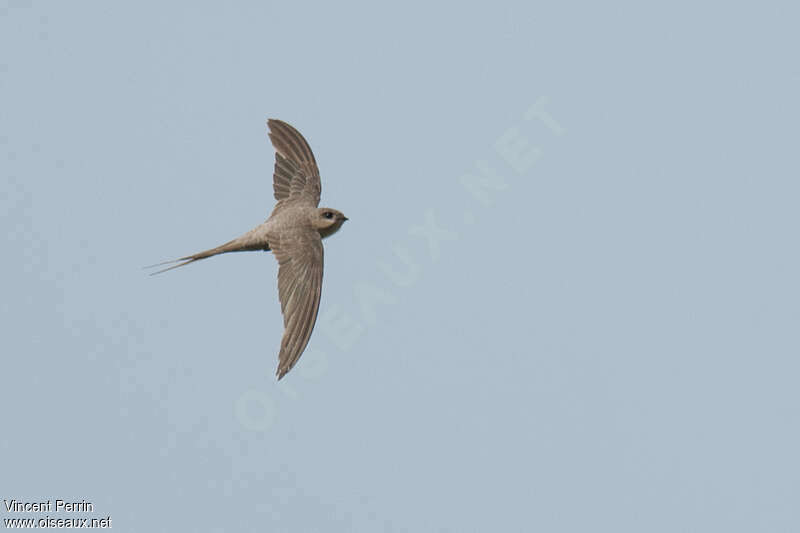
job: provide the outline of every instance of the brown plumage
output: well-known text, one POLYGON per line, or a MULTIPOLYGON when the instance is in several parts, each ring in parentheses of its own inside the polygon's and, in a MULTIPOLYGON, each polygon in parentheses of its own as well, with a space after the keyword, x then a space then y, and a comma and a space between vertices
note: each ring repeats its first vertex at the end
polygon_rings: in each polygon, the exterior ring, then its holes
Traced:
POLYGON ((279 380, 294 366, 307 345, 314 327, 320 303, 324 257, 322 239, 336 232, 347 219, 340 211, 328 208, 318 208, 321 191, 319 171, 311 148, 299 132, 287 123, 271 118, 268 122, 270 139, 276 151, 276 157, 273 180, 274 195, 277 202, 270 216, 265 222, 241 236, 215 248, 153 266, 159 266, 175 262, 177 264, 154 273, 158 274, 215 255, 231 252, 263 250, 272 251, 279 263, 278 290, 284 322, 284 333, 281 341, 277 374, 279 380))

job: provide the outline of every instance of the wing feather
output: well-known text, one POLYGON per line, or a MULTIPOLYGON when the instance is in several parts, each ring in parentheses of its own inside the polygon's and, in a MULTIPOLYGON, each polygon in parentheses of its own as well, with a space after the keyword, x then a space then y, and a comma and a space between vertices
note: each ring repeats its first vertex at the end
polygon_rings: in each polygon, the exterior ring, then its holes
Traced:
POLYGON ((307 142, 297 130, 285 122, 274 119, 268 119, 268 126, 270 130, 269 137, 276 151, 276 158, 273 182, 274 194, 280 208, 282 202, 293 200, 313 202, 314 206, 319 206, 321 191, 319 171, 312 151, 307 142))
POLYGON ((284 321, 284 333, 282 338, 277 373, 279 380, 293 367, 302 354, 308 343, 316 321, 320 302, 323 272, 324 252, 319 233, 310 229, 303 231, 293 232, 270 245, 279 263, 278 283, 279 295, 284 321))

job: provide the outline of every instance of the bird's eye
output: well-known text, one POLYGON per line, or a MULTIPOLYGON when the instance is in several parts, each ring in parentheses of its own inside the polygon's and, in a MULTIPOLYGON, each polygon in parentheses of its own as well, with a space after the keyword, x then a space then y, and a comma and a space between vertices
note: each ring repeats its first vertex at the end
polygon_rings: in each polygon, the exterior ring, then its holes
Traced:
POLYGON ((332 219, 334 216, 332 212, 325 212, 323 216, 328 219, 332 219))

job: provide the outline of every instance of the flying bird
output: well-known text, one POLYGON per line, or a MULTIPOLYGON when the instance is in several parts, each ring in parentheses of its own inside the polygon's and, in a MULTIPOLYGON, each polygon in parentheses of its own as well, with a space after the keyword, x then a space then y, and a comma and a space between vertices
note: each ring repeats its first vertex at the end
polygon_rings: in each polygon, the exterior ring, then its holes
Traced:
POLYGON ((278 277, 278 291, 284 323, 284 330, 279 353, 279 362, 276 374, 279 380, 295 365, 308 343, 317 318, 321 295, 323 272, 323 239, 338 231, 348 218, 334 208, 319 208, 321 187, 319 171, 311 148, 301 134, 289 124, 279 120, 268 119, 269 137, 276 151, 273 184, 276 205, 266 221, 237 238, 215 248, 152 266, 179 263, 152 274, 157 274, 223 253, 247 251, 272 251, 279 264, 278 277))

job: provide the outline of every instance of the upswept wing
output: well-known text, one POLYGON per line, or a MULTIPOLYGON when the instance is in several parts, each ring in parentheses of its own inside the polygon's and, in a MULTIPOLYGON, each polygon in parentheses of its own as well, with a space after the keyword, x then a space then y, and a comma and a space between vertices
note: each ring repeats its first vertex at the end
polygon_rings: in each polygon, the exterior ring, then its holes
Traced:
POLYGON ((279 202, 277 208, 284 202, 292 200, 311 201, 315 207, 319 205, 321 190, 319 171, 312 150, 301 134, 294 128, 285 122, 274 119, 268 119, 268 126, 270 130, 269 137, 276 151, 276 158, 273 183, 275 199, 279 202))

